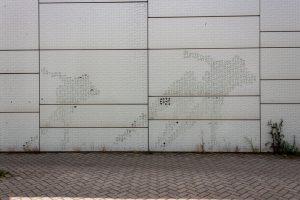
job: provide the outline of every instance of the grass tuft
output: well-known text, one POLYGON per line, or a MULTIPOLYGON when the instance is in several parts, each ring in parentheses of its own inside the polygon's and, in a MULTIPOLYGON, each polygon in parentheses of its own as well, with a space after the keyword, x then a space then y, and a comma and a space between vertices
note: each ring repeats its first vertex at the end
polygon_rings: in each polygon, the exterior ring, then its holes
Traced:
POLYGON ((10 172, 6 171, 7 170, 0 169, 0 178, 11 177, 12 176, 10 172))

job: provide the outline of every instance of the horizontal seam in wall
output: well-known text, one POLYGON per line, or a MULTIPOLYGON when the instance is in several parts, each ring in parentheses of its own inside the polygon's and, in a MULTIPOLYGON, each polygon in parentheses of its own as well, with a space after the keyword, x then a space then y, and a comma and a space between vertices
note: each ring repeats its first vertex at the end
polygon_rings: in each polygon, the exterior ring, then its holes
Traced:
POLYGON ((218 18, 218 17, 222 18, 225 17, 223 18, 230 17, 258 17, 261 15, 219 15, 215 16, 211 15, 212 16, 164 16, 150 17, 147 18, 151 19, 156 19, 171 18, 208 18, 213 17, 218 18))
POLYGON ((100 128, 104 129, 108 128, 107 129, 117 128, 115 129, 129 129, 127 128, 134 129, 147 129, 148 127, 149 126, 145 127, 87 127, 81 126, 83 127, 41 127, 39 128, 49 129, 47 128, 52 129, 56 128, 59 129, 65 128, 64 129, 66 128, 73 129, 81 128, 80 129, 85 128, 98 129, 102 129, 100 128))
POLYGON ((0 53, 2 51, 39 51, 39 49, 0 49, 0 53))
POLYGON ((151 48, 147 49, 151 51, 152 50, 187 50, 185 49, 190 50, 195 50, 200 49, 198 50, 205 49, 258 49, 261 47, 256 46, 258 47, 235 47, 219 48, 190 48, 186 47, 178 48, 151 48))
POLYGON ((300 32, 299 30, 295 30, 291 31, 259 31, 262 32, 267 32, 265 33, 270 32, 300 32))
POLYGON ((52 1, 54 2, 39 2, 39 4, 74 4, 89 3, 104 3, 108 4, 113 3, 148 3, 148 1, 115 1, 99 2, 58 2, 52 1))
MULTIPOLYGON (((134 49, 39 49, 42 51, 82 51, 80 50, 87 51, 91 51, 95 50, 102 51, 136 51, 143 50, 141 51, 154 50, 191 50, 195 50, 200 49, 198 50, 205 49, 259 49, 260 47, 256 46, 258 47, 234 47, 216 48, 191 48, 187 47, 173 48, 152 48, 146 49, 148 48, 134 49)), ((36 50, 29 50, 19 49, 15 49, 13 50, 0 50, 0 52, 3 51, 39 51, 38 49, 36 50)), ((278 47, 281 48, 290 48, 288 47, 278 47)), ((297 47, 289 47, 292 48, 299 48, 297 47)), ((268 48, 270 47, 265 47, 268 48)))
POLYGON ((283 102, 279 103, 269 103, 265 102, 265 103, 262 102, 261 104, 296 104, 294 105, 299 104, 300 104, 300 102, 298 103, 281 103, 283 102))
POLYGON ((102 49, 77 49, 73 48, 75 49, 39 49, 42 51, 68 51, 75 50, 73 51, 80 50, 84 50, 89 51, 96 50, 107 51, 105 50, 110 51, 115 51, 119 50, 121 51, 124 50, 123 51, 127 50, 125 51, 130 50, 132 51, 137 50, 143 50, 145 51, 149 49, 145 48, 139 48, 133 49, 135 48, 130 49, 104 49, 106 48, 102 49))
POLYGON ((3 113, 38 113, 39 114, 41 112, 1 112, 0 110, 0 114, 3 113))
POLYGON ((284 48, 289 49, 294 49, 292 48, 296 49, 299 49, 300 47, 260 47, 260 49, 270 49, 275 48, 286 49, 284 48))
POLYGON ((18 72, 12 73, 1 73, 0 71, 0 74, 21 74, 19 75, 26 74, 30 74, 28 75, 33 74, 40 74, 38 73, 16 73, 18 72))
POLYGON ((287 81, 300 80, 300 78, 298 79, 261 79, 259 80, 267 81, 271 81, 276 80, 281 81, 279 80, 287 81))
MULTIPOLYGON (((95 151, 88 150, 72 151, 68 150, 64 151, 60 150, 55 151, 41 150, 40 151, 36 151, 40 153, 38 154, 50 154, 65 153, 69 153, 73 154, 75 153, 79 153, 79 152, 83 154, 86 153, 96 153, 98 154, 103 152, 104 153, 115 154, 127 152, 128 153, 136 153, 136 151, 132 150, 108 150, 104 151, 100 150, 93 150, 95 151)), ((16 154, 14 153, 23 154, 28 154, 28 152, 20 151, 1 151, 0 154, 3 153, 8 153, 16 154)), ((147 149, 142 149, 144 150, 140 150, 137 152, 147 152, 147 149)), ((184 151, 186 152, 177 152, 180 153, 188 153, 188 151, 184 151)), ((164 153, 169 153, 166 151, 164 151, 164 153)), ((33 154, 35 151, 32 151, 33 154)), ((169 152, 172 153, 176 153, 174 152, 169 152)), ((191 153, 195 153, 193 152, 191 151, 191 153)), ((159 152, 157 151, 156 151, 154 152, 159 152)))
POLYGON ((257 94, 259 95, 212 95, 196 96, 171 96, 173 95, 169 96, 168 95, 156 96, 148 96, 151 97, 177 97, 175 98, 180 97, 184 98, 189 97, 258 97, 261 95, 257 94))
POLYGON ((300 46, 298 47, 260 47, 261 49, 265 49, 270 48, 268 49, 277 48, 296 48, 294 49, 300 48, 300 46))
POLYGON ((46 105, 44 106, 49 105, 64 105, 68 106, 67 105, 71 106, 84 105, 96 106, 97 105, 149 105, 146 103, 133 103, 131 104, 127 103, 129 104, 116 103, 112 104, 114 103, 107 104, 109 103, 105 104, 104 103, 102 104, 78 104, 74 103, 76 104, 40 104, 41 106, 46 105))
POLYGON ((161 120, 176 121, 183 120, 181 121, 196 120, 200 120, 198 121, 205 120, 221 120, 219 121, 223 120, 227 120, 228 122, 228 120, 239 121, 237 120, 243 121, 247 120, 251 121, 255 120, 259 121, 260 120, 259 118, 253 119, 213 119, 215 118, 209 119, 210 118, 206 119, 197 119, 193 118, 195 119, 149 119, 149 121, 161 120))

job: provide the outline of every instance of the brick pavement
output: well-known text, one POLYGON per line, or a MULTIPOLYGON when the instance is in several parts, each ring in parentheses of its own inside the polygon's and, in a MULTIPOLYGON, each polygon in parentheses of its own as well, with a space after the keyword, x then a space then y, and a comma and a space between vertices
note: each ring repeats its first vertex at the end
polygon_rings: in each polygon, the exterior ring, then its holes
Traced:
POLYGON ((158 153, 152 154, 118 153, 64 153, 20 154, 1 154, 0 155, 0 167, 9 170, 14 176, 10 178, 0 179, 0 200, 41 200, 65 200, 82 199, 86 200, 107 199, 203 199, 293 199, 300 199, 300 157, 294 158, 286 158, 272 155, 238 154, 198 154, 184 153, 176 154, 170 153, 162 154, 158 153))

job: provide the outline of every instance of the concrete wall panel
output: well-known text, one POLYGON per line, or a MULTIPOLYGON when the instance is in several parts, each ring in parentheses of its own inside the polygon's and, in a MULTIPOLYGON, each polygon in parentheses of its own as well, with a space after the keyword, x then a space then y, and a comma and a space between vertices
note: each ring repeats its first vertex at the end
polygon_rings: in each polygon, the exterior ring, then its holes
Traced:
MULTIPOLYGON (((125 3, 129 1, 127 0, 39 0, 41 4, 42 3, 67 3, 71 2, 70 3, 74 2, 83 3, 98 2, 102 3, 100 2, 112 2, 116 3, 121 2, 125 2, 125 3)), ((130 2, 140 2, 142 1, 143 2, 148 0, 130 0, 130 2)))
POLYGON ((36 74, 0 74, 0 112, 39 112, 39 76, 36 74))
POLYGON ((261 0, 261 30, 264 31, 300 31, 300 25, 299 21, 300 17, 300 1, 298 0, 261 0))
POLYGON ((222 16, 243 15, 259 15, 259 0, 225 0, 227 1, 221 0, 149 0, 149 17, 167 17, 180 16, 178 17, 185 16, 222 16))
POLYGON ((221 48, 259 47, 259 17, 211 17, 201 17, 199 18, 153 18, 149 19, 149 48, 221 48))
POLYGON ((300 103, 300 80, 262 80, 261 83, 261 99, 262 103, 300 103))
POLYGON ((39 73, 39 52, 37 51, 0 51, 0 73, 39 73))
POLYGON ((1 0, 0 3, 0 50, 19 49, 37 49, 38 47, 38 0, 28 0, 24 1, 20 0, 1 0))
POLYGON ((150 119, 259 119, 259 97, 153 97, 150 98, 149 107, 150 105, 149 115, 150 119))
POLYGON ((147 3, 108 3, 102 4, 88 3, 82 4, 74 3, 68 4, 40 4, 41 40, 41 48, 46 49, 140 49, 147 48, 147 3))
POLYGON ((136 104, 137 103, 147 103, 147 51, 142 50, 132 51, 134 50, 123 51, 119 50, 115 51, 99 51, 78 50, 73 51, 41 51, 41 104, 94 104, 105 103, 109 104, 128 103, 136 104))
POLYGON ((261 75, 262 79, 300 79, 300 48, 265 48, 261 49, 261 75))
POLYGON ((147 127, 148 122, 147 115, 147 105, 41 105, 41 127, 147 127))
POLYGON ((295 143, 298 148, 300 148, 300 122, 299 124, 300 118, 300 105, 298 104, 269 104, 267 105, 265 104, 261 106, 262 112, 261 133, 261 137, 262 151, 271 151, 269 147, 264 145, 266 144, 266 143, 271 141, 272 140, 270 134, 269 135, 270 128, 267 124, 269 123, 267 122, 271 120, 274 122, 280 122, 281 118, 283 121, 283 126, 282 133, 285 135, 284 140, 288 141, 291 144, 293 144, 295 138, 295 143))
POLYGON ((300 32, 261 32, 261 47, 300 47, 300 32))
POLYGON ((0 152, 11 152, 18 151, 16 152, 23 151, 39 151, 39 113, 0 113, 0 152))
POLYGON ((248 152, 259 151, 260 140, 259 129, 260 125, 258 120, 253 120, 249 121, 245 120, 240 121, 238 120, 233 121, 231 120, 191 120, 193 121, 185 120, 155 120, 150 122, 150 147, 151 151, 165 151, 210 152, 248 152))
POLYGON ((149 55, 149 72, 150 94, 152 96, 190 96, 235 95, 259 95, 259 49, 214 49, 196 50, 192 49, 186 50, 150 50, 149 55))
POLYGON ((147 134, 148 132, 147 128, 41 128, 41 151, 147 151, 147 134))

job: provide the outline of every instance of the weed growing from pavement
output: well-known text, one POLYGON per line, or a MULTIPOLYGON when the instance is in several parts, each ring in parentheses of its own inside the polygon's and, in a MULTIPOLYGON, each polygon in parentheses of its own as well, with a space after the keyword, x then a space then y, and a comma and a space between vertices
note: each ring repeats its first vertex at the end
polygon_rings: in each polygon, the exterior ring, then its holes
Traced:
POLYGON ((296 148, 296 144, 295 135, 294 138, 293 144, 288 143, 285 139, 284 141, 284 134, 282 133, 283 121, 281 119, 279 123, 275 122, 272 122, 271 119, 268 123, 269 128, 270 126, 270 130, 269 134, 271 135, 272 140, 271 142, 267 142, 265 145, 270 147, 274 154, 295 154, 299 153, 297 146, 296 148))
POLYGON ((6 171, 7 170, 0 169, 0 178, 8 177, 12 176, 10 172, 6 171))

